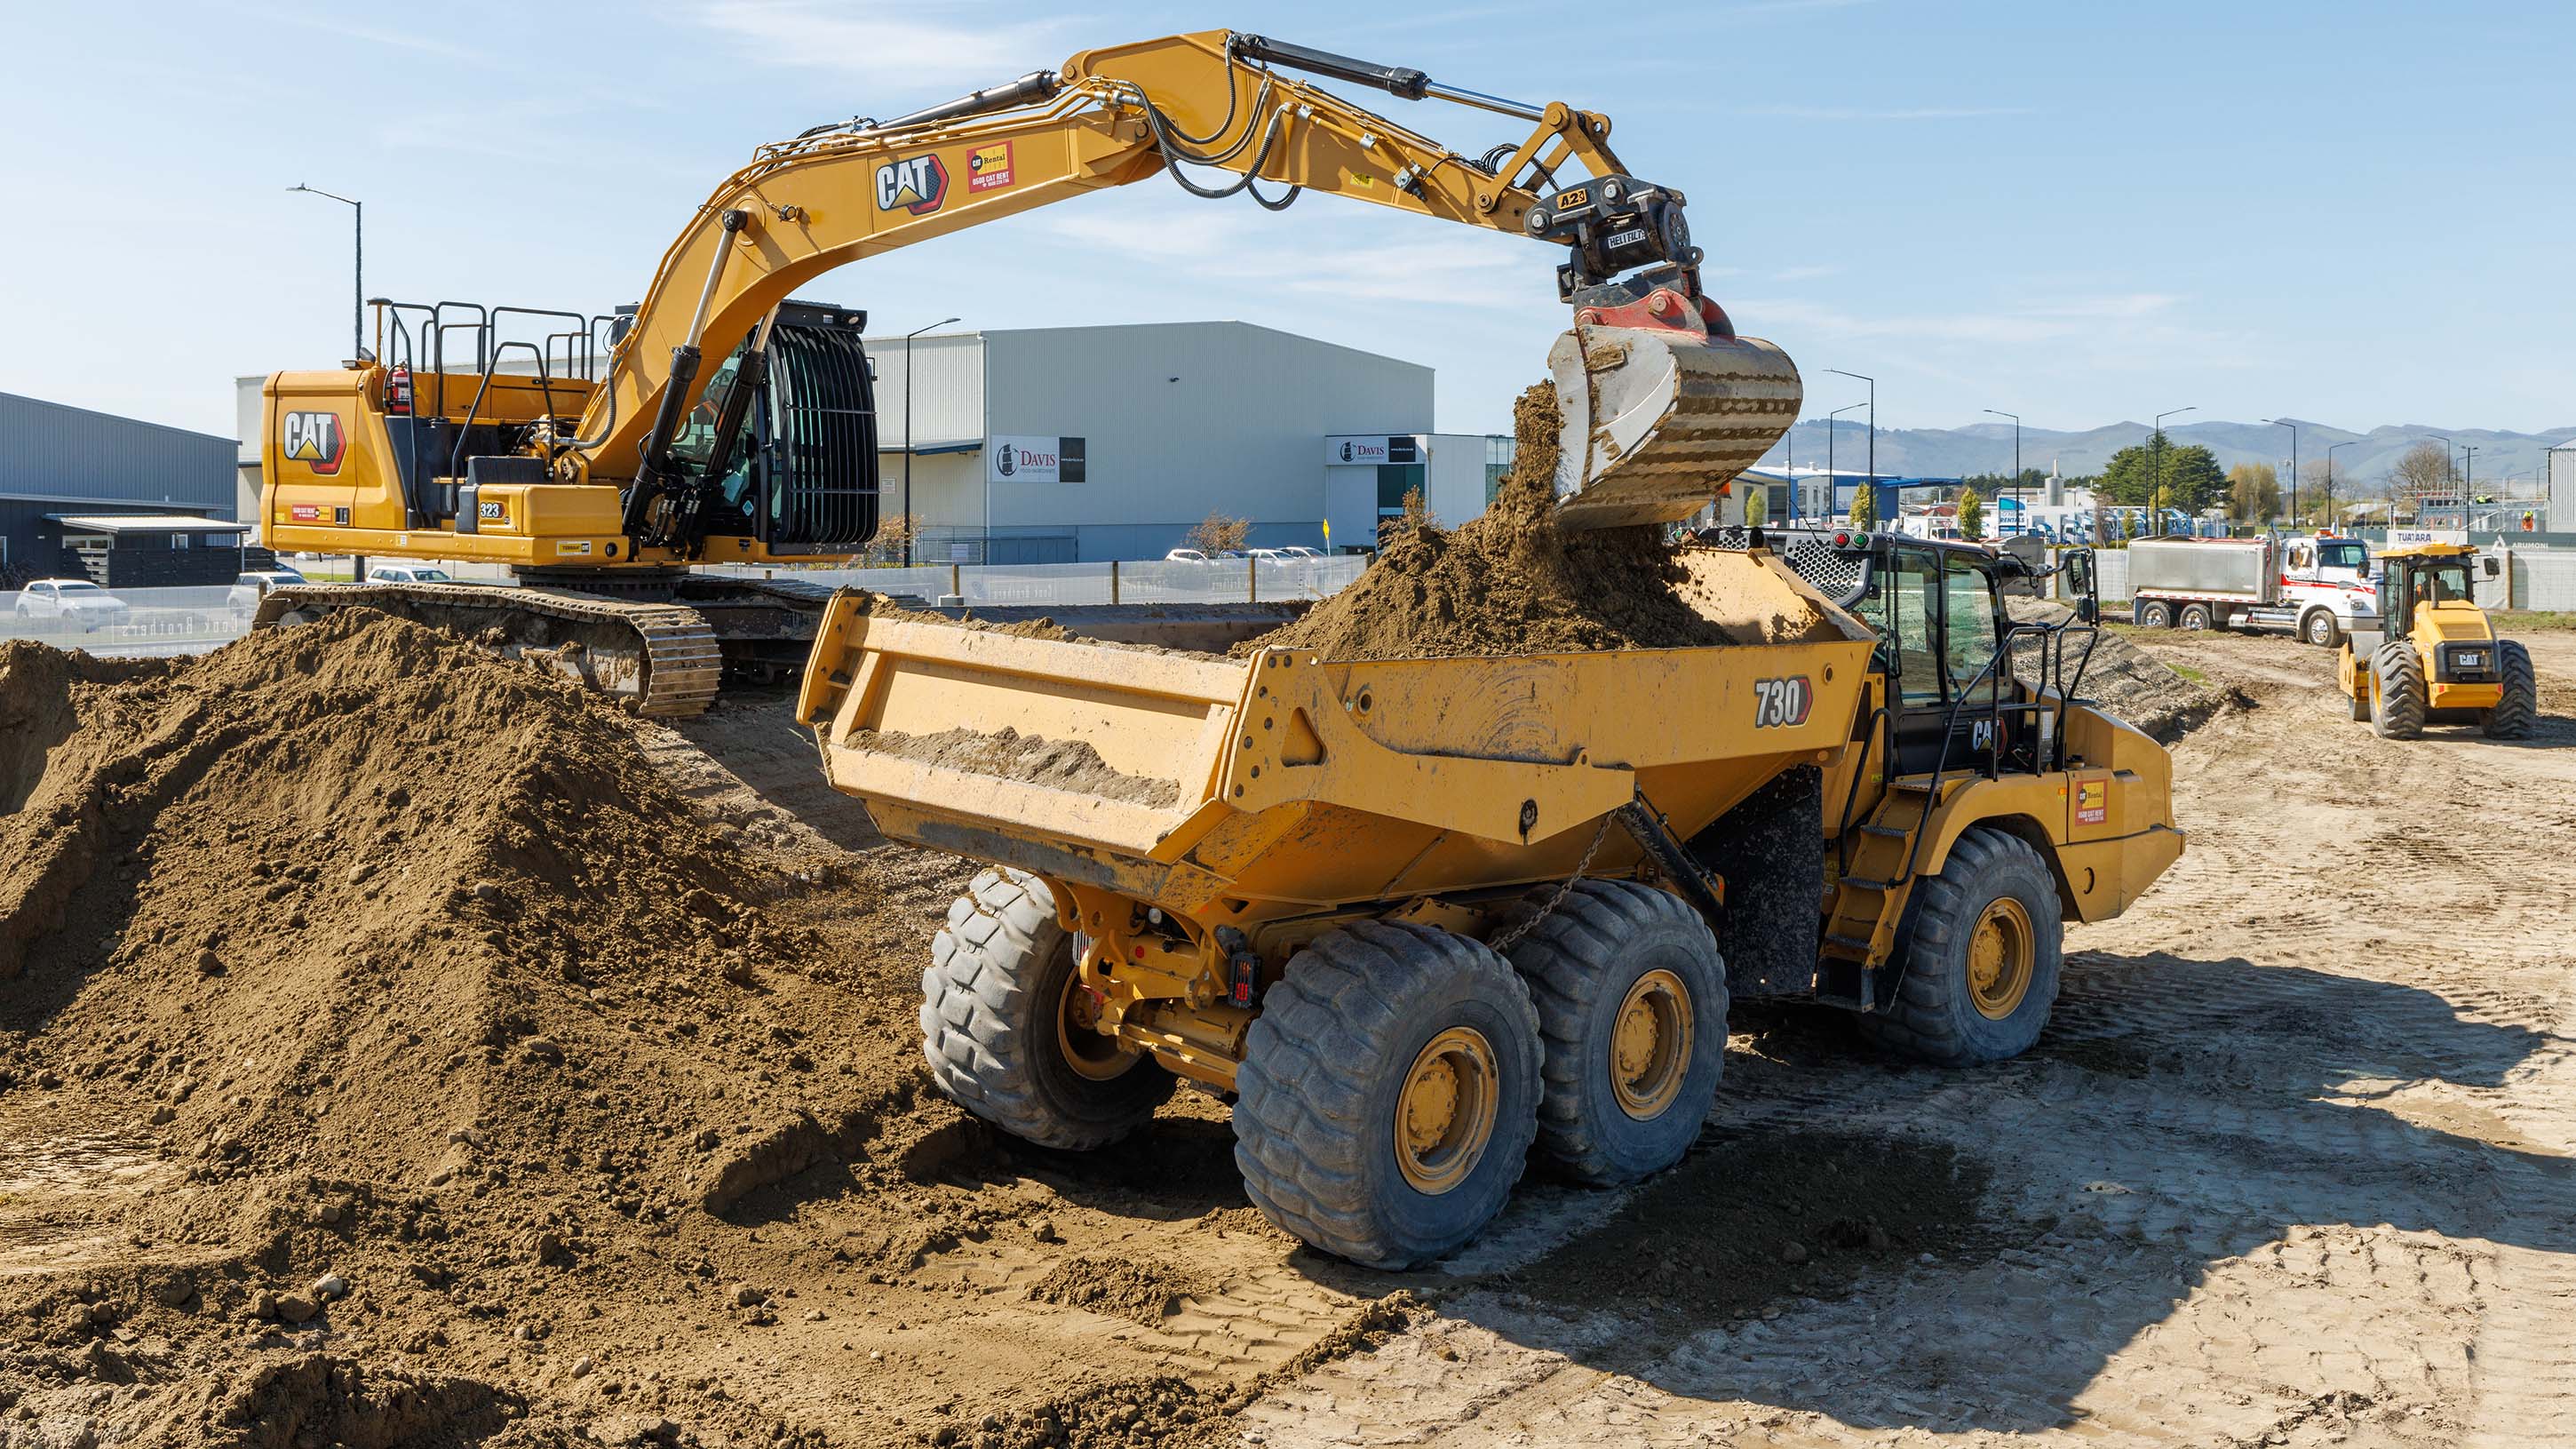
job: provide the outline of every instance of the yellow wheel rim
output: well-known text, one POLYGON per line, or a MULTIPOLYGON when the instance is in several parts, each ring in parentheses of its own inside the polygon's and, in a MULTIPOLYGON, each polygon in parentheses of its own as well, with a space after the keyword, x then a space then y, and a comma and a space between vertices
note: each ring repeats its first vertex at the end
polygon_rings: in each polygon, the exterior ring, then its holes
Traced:
POLYGON ((1615 1017, 1611 1057, 1612 1090, 1622 1110, 1634 1120, 1650 1120, 1668 1109, 1681 1093, 1692 1051, 1695 1023, 1687 989, 1673 972, 1658 969, 1641 976, 1629 989, 1615 1017))
POLYGON ((2006 895, 1990 903, 1976 924, 1969 946, 1967 970, 1970 999, 1978 1012, 1990 1020, 2003 1020, 2011 1016, 2028 994, 2035 972, 2035 935, 2028 912, 2018 900, 2006 895))
POLYGON ((1055 1015, 1057 1041, 1063 1058, 1075 1073, 1090 1080, 1105 1081, 1119 1077, 1136 1064, 1138 1055, 1113 1037, 1098 1032, 1099 1001, 1082 985, 1078 971, 1067 971, 1064 978, 1064 990, 1055 1015))
POLYGON ((1498 1110, 1499 1082, 1493 1051, 1484 1035, 1462 1025, 1441 1032, 1422 1048, 1409 1068, 1396 1107, 1395 1133, 1397 1164, 1407 1183, 1425 1195, 1440 1195, 1457 1187, 1474 1169, 1490 1141, 1498 1110))

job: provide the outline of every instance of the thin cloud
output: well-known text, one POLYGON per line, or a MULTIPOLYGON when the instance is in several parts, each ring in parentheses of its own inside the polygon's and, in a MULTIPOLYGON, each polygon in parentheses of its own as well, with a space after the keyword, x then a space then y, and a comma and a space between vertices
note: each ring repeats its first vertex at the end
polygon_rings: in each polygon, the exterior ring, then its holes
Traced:
POLYGON ((687 11, 697 23, 732 39, 747 58, 780 66, 836 72, 865 84, 908 91, 922 86, 991 83, 1030 68, 1059 62, 1066 52, 1066 20, 1012 21, 999 18, 985 5, 967 4, 909 8, 898 17, 874 6, 853 7, 806 0, 698 0, 687 11))
POLYGON ((444 40, 432 35, 351 21, 342 18, 266 7, 248 7, 237 12, 247 17, 303 27, 318 32, 387 47, 462 60, 485 61, 489 51, 444 40))

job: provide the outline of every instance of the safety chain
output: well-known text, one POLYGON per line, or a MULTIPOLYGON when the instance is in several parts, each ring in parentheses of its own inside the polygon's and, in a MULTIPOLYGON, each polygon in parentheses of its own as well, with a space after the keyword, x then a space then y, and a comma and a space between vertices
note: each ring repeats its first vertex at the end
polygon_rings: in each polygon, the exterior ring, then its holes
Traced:
POLYGON ((1570 876, 1561 883, 1544 904, 1533 915, 1485 943, 1498 954, 1502 954, 1558 909, 1587 871, 1606 837, 1614 816, 1614 812, 1604 815, 1593 839, 1570 876))

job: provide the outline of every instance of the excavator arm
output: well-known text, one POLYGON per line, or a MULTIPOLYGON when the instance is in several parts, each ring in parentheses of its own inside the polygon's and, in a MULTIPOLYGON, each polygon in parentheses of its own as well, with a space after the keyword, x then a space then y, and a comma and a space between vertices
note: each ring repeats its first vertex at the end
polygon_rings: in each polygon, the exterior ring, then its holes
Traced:
POLYGON ((1735 339, 1722 311, 1702 295, 1680 194, 1630 176, 1609 146, 1609 118, 1556 103, 1537 107, 1442 85, 1416 69, 1382 66, 1245 34, 1214 30, 1077 53, 1064 66, 893 121, 852 120, 765 147, 710 195, 669 249, 574 437, 555 440, 556 477, 624 484, 626 530, 650 547, 682 543, 691 479, 670 445, 699 394, 701 358, 730 349, 808 280, 852 261, 1166 171, 1202 197, 1247 193, 1276 211, 1302 191, 1324 192, 1564 246, 1559 295, 1576 306, 1577 327, 1551 356, 1570 432, 1557 484, 1570 520, 1589 526, 1684 517, 1773 443, 1798 410, 1797 373, 1775 348, 1735 339), (1292 71, 1503 114, 1531 126, 1525 138, 1470 158, 1359 106, 1292 71), (1234 175, 1220 186, 1191 179, 1191 166, 1234 175))

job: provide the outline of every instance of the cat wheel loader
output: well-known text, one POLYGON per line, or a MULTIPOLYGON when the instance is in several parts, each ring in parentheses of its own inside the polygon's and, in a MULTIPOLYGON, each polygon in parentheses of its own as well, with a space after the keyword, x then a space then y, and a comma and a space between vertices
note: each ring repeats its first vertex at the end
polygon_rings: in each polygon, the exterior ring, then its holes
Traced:
POLYGON ((1912 1059, 1959 1066, 2004 1060, 2033 1045, 2057 998, 2064 922, 2116 916, 2180 855, 2165 750, 2077 694, 2094 635, 2089 553, 2067 556, 2084 611, 2060 624, 2010 623, 2000 587, 2029 573, 2011 554, 1887 534, 1755 534, 1741 547, 1685 550, 1699 609, 1768 642, 1716 647, 1354 662, 1276 646, 1237 658, 1160 654, 924 624, 845 593, 827 609, 797 702, 836 788, 860 798, 888 837, 990 863, 949 913, 923 976, 922 1047, 938 1087, 977 1117, 1035 1144, 1082 1151, 1133 1135, 1184 1081, 1231 1104, 1237 1165, 1259 1210, 1310 1245, 1365 1265, 1406 1267, 1459 1248, 1501 1210, 1534 1152, 1589 1183, 1626 1183, 1671 1165, 1697 1141, 1720 1085, 1732 1001, 1806 999, 1851 1011, 1869 1038, 1912 1059), (980 764, 905 743, 963 731, 987 737, 980 764), (1006 768, 1011 750, 1044 741, 1027 770, 1006 768))
POLYGON ((2530 737, 2538 718, 2536 673, 2526 647, 2516 640, 2498 638, 2484 611, 2474 602, 2473 580, 2498 577, 2501 561, 2464 544, 2421 543, 2383 551, 2378 589, 2378 630, 2354 630, 2343 642, 2338 657, 2338 686, 2349 701, 2351 720, 2369 722, 2380 738, 2416 739, 2428 722, 2476 723, 2489 738, 2518 740, 2530 737))
POLYGON ((1743 337, 1704 290, 1681 191, 1634 174, 1611 146, 1611 118, 1563 104, 1513 101, 1434 80, 1419 68, 1378 64, 1248 33, 1213 31, 1084 51, 1049 69, 896 119, 833 121, 765 146, 713 191, 667 251, 640 304, 622 315, 377 300, 375 352, 336 371, 279 372, 264 386, 263 523, 271 547, 373 557, 464 559, 507 564, 522 588, 394 584, 276 589, 261 603, 256 627, 305 621, 336 608, 372 606, 477 634, 666 716, 702 711, 728 671, 785 672, 803 660, 827 591, 700 572, 699 565, 846 562, 879 531, 879 446, 861 310, 791 302, 791 292, 842 264, 1165 173, 1198 197, 1247 195, 1275 212, 1313 190, 1558 248, 1557 291, 1574 323, 1550 355, 1571 441, 1557 482, 1567 526, 1597 527, 1683 517, 1765 451, 1797 416, 1801 382, 1779 348, 1743 337), (1461 153, 1352 103, 1314 78, 1470 109, 1517 123, 1500 145, 1461 153))

